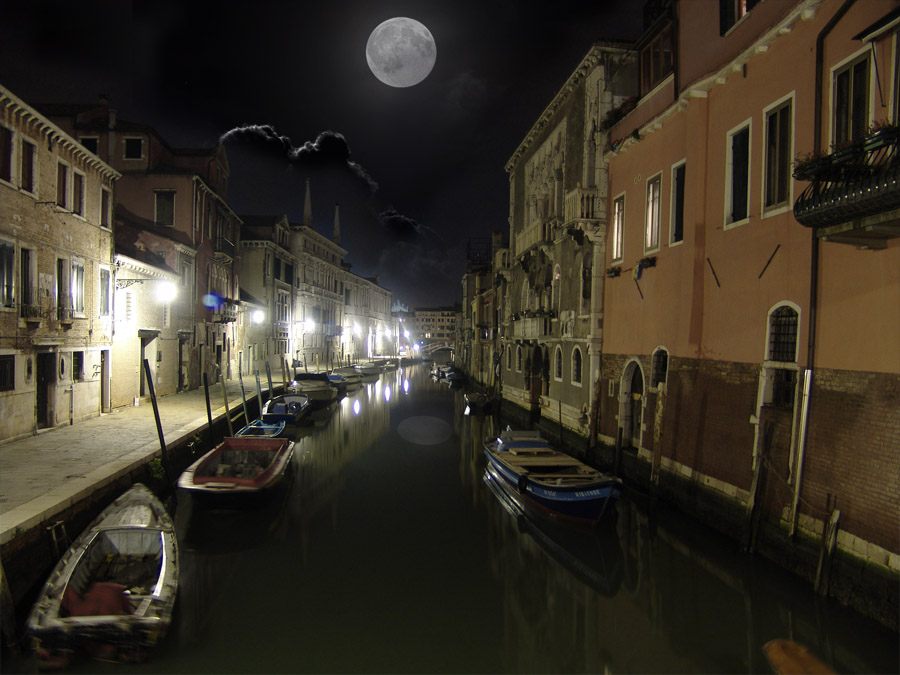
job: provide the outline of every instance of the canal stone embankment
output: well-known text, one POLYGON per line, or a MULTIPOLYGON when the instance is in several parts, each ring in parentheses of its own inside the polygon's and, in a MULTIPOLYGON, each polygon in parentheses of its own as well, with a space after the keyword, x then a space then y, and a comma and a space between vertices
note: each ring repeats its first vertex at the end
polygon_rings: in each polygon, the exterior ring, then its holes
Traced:
MULTIPOLYGON (((123 408, 74 425, 47 431, 0 446, 0 552, 2 559, 4 604, 9 602, 16 608, 14 619, 5 611, 3 630, 5 645, 11 642, 18 629, 8 624, 13 621, 20 626, 41 584, 65 549, 107 504, 136 482, 143 482, 161 496, 171 495, 162 465, 159 439, 151 401, 145 398, 138 406, 123 408)), ((243 425, 244 398, 250 420, 258 416, 259 406, 256 389, 242 391, 238 380, 228 380, 223 397, 222 384, 210 385, 209 414, 204 389, 159 397, 158 408, 169 461, 170 478, 174 480, 199 454, 228 434, 228 420, 224 403, 227 396, 229 413, 235 425, 243 425), (208 422, 210 414, 213 421, 211 429, 208 422)), ((272 385, 276 393, 284 388, 280 381, 272 385)), ((263 398, 268 397, 268 386, 264 387, 263 398)))

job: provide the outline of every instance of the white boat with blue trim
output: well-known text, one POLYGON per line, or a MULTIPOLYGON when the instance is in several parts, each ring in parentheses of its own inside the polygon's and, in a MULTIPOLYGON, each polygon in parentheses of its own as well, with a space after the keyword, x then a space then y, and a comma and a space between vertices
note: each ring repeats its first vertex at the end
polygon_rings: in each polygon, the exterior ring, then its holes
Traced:
POLYGON ((605 514, 614 512, 614 505, 621 493, 621 480, 591 467, 571 456, 554 449, 536 431, 517 431, 506 429, 499 436, 485 439, 485 454, 488 461, 487 468, 507 490, 512 490, 533 505, 558 517, 570 520, 591 523, 599 521, 605 514))

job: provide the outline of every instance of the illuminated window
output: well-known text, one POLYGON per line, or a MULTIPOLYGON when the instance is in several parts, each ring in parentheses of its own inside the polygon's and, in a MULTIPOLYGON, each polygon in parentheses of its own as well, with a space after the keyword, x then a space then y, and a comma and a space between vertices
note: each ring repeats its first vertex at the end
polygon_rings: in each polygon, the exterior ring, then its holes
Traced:
POLYGON ((645 220, 645 227, 644 250, 646 251, 658 249, 659 243, 660 213, 660 200, 661 174, 647 180, 647 198, 645 220))
POLYGON ((612 260, 617 261, 623 259, 623 244, 624 222, 625 196, 622 195, 614 200, 613 209, 612 236, 612 260))

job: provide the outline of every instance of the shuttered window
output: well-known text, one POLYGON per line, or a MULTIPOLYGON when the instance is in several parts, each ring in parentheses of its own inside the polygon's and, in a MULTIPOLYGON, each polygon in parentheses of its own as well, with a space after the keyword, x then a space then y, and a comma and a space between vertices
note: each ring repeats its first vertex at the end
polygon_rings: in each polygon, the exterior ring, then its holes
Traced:
POLYGON ((868 105, 869 97, 869 57, 867 55, 835 72, 834 79, 834 145, 840 147, 858 141, 864 137, 868 129, 869 113, 868 105))
POLYGON ((791 102, 788 101, 776 109, 768 113, 766 121, 766 140, 765 207, 769 208, 786 204, 789 198, 791 154, 792 110, 791 102))

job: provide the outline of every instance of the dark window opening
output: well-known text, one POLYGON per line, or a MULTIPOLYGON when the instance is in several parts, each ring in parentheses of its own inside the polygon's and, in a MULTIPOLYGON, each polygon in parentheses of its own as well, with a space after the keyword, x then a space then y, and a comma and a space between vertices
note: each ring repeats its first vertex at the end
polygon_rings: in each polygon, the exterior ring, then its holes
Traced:
POLYGON ((770 320, 769 343, 769 360, 781 362, 795 362, 798 325, 798 316, 796 311, 789 306, 781 306, 771 314, 770 320))
POLYGON ((731 179, 731 207, 730 222, 735 222, 748 218, 749 150, 749 139, 750 131, 748 126, 733 135, 731 141, 731 168, 732 172, 731 179))
POLYGON ((776 407, 791 408, 793 403, 797 372, 793 370, 783 369, 776 369, 771 371, 772 382, 771 397, 769 404, 776 407))
POLYGON ((127 159, 141 159, 143 156, 143 138, 126 138, 124 141, 124 157, 127 159))
POLYGON ((5 355, 0 357, 0 391, 6 391, 13 390, 15 386, 15 355, 5 355))
POLYGON ((655 387, 666 381, 667 375, 668 352, 664 349, 658 349, 653 356, 651 376, 651 386, 655 387))
POLYGON ((671 243, 677 243, 683 240, 685 176, 686 165, 682 164, 673 171, 673 209, 671 229, 671 243))
POLYGON ((765 207, 771 207, 788 203, 791 175, 791 131, 792 119, 791 102, 789 101, 768 115, 766 128, 765 207))

